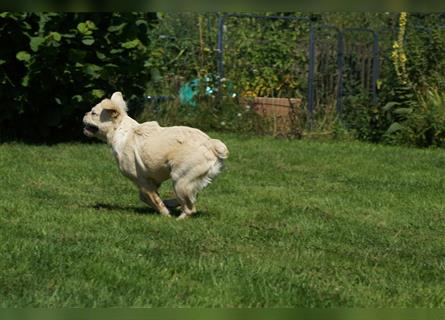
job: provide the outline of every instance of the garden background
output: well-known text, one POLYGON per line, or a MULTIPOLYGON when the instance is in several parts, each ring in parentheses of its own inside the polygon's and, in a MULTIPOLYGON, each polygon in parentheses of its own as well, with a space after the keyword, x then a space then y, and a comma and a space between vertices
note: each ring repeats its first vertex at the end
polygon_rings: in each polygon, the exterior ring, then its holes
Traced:
POLYGON ((306 137, 342 138, 426 147, 444 145, 445 133, 444 125, 445 23, 443 14, 371 13, 268 13, 239 17, 214 13, 16 13, 0 13, 1 39, 0 79, 2 106, 0 118, 0 137, 2 141, 14 139, 36 142, 52 142, 82 139, 80 118, 99 100, 117 90, 122 91, 130 106, 130 114, 140 120, 155 119, 164 124, 188 124, 204 129, 267 134, 297 138, 306 137), (287 109, 260 117, 268 107, 255 105, 259 98, 284 98, 287 109), (343 42, 340 67, 339 31, 343 42), (373 41, 377 37, 377 48, 373 41))

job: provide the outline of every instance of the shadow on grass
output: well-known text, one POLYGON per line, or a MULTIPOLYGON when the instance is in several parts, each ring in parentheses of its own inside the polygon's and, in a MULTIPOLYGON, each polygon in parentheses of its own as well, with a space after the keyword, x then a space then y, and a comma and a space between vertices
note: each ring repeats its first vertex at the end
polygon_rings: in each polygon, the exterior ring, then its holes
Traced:
MULTIPOLYGON (((117 204, 103 203, 99 202, 88 206, 90 208, 94 209, 98 211, 124 211, 128 212, 131 211, 137 214, 158 215, 158 213, 152 208, 148 206, 140 207, 130 206, 126 206, 117 204)), ((199 211, 191 218, 202 218, 210 216, 209 212, 205 211, 199 211)), ((181 213, 180 208, 173 208, 169 207, 170 214, 174 217, 178 217, 181 213)))
POLYGON ((130 206, 126 206, 117 204, 103 203, 99 202, 88 206, 88 207, 94 209, 98 211, 123 211, 128 212, 130 211, 139 214, 151 214, 153 215, 158 213, 152 208, 148 206, 140 207, 130 206))

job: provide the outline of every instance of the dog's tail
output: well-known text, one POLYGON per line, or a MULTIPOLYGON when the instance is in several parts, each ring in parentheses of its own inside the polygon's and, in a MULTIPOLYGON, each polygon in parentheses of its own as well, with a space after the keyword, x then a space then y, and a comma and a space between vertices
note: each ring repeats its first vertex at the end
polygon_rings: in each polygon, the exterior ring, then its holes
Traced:
POLYGON ((207 141, 210 143, 206 145, 206 151, 211 151, 216 157, 216 159, 209 155, 208 160, 213 159, 213 161, 209 162, 206 172, 197 179, 195 179, 193 184, 189 186, 191 191, 190 194, 190 198, 193 203, 196 199, 197 193, 213 181, 220 172, 224 165, 224 159, 227 159, 230 153, 224 143, 217 139, 211 139, 207 141))
POLYGON ((209 140, 211 141, 212 150, 217 157, 218 159, 222 160, 227 159, 229 155, 229 151, 225 144, 221 141, 217 139, 213 139, 209 140))

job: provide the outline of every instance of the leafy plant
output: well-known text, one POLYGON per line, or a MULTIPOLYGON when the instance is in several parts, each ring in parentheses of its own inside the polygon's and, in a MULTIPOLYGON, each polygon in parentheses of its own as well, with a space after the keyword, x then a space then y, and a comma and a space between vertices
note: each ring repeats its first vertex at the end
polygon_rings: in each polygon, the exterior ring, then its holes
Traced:
POLYGON ((146 64, 150 69, 152 80, 148 88, 149 95, 177 95, 181 85, 195 79, 201 79, 209 76, 211 77, 216 75, 216 14, 210 14, 204 15, 200 13, 157 13, 158 21, 155 27, 151 30, 151 41, 149 45, 148 55, 146 64))
POLYGON ((445 94, 440 92, 436 89, 430 89, 423 94, 419 94, 419 106, 410 107, 404 106, 399 103, 387 103, 386 109, 391 109, 394 113, 399 115, 399 120, 391 124, 385 134, 386 141, 393 143, 414 145, 420 147, 427 147, 432 146, 441 147, 445 146, 445 94))
POLYGON ((77 138, 81 137, 81 121, 83 114, 102 98, 117 90, 124 92, 130 105, 143 97, 147 83, 150 79, 150 70, 146 67, 147 53, 151 15, 140 13, 0 13, 0 29, 2 33, 0 51, 2 59, 0 63, 0 89, 2 105, 2 111, 0 115, 0 139, 17 138, 32 141, 57 141, 77 138))
POLYGON ((215 97, 201 97, 198 107, 183 106, 176 100, 172 100, 162 103, 145 103, 144 110, 138 117, 138 121, 148 121, 157 120, 160 124, 165 126, 178 125, 185 125, 195 127, 204 130, 212 130, 232 132, 262 134, 267 131, 267 123, 247 104, 231 98, 224 98, 216 108, 215 97))
POLYGON ((225 23, 224 50, 225 78, 234 82, 236 92, 243 96, 280 97, 300 98, 306 90, 306 75, 304 67, 307 63, 306 46, 308 42, 308 23, 303 21, 294 21, 282 19, 270 19, 236 18, 227 18, 225 23))
POLYGON ((348 131, 352 133, 354 137, 360 140, 372 142, 380 142, 383 135, 389 124, 387 117, 379 105, 374 105, 369 102, 368 96, 359 94, 354 96, 348 96, 344 101, 344 107, 341 118, 341 121, 348 131))

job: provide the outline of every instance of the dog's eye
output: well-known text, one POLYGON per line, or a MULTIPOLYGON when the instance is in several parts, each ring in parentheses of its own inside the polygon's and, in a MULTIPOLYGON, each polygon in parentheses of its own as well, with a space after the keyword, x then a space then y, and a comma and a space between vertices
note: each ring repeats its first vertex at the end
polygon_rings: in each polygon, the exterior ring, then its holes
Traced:
POLYGON ((93 111, 92 110, 92 115, 97 115, 97 113, 93 111))

